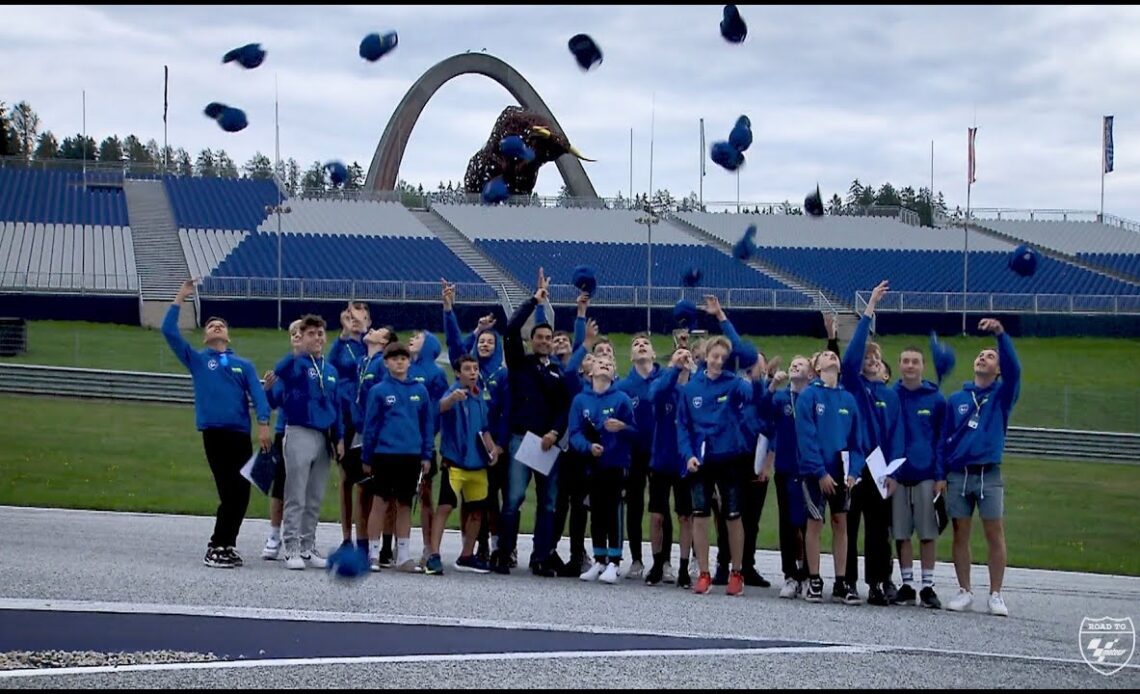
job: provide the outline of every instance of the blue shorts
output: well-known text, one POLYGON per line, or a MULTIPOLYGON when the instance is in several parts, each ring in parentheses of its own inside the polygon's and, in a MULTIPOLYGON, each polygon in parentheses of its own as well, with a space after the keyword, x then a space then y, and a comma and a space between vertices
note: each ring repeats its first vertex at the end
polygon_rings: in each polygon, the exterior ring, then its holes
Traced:
POLYGON ((812 477, 801 477, 801 494, 805 503, 808 518, 814 520, 823 522, 825 512, 829 507, 833 520, 836 514, 847 513, 850 507, 851 493, 845 482, 835 482, 835 494, 825 497, 819 485, 819 479, 812 477))
MULTIPOLYGON (((711 502, 714 491, 714 484, 719 493, 720 511, 726 520, 733 520, 741 517, 740 504, 742 457, 706 460, 695 473, 690 473, 687 477, 690 486, 693 517, 709 517, 711 513, 711 502)), ((749 459, 748 466, 752 465, 749 459)))
POLYGON ((946 497, 948 514, 952 519, 971 518, 976 507, 982 520, 1001 520, 1004 514, 1004 486, 999 463, 988 465, 968 466, 965 471, 948 472, 946 497))

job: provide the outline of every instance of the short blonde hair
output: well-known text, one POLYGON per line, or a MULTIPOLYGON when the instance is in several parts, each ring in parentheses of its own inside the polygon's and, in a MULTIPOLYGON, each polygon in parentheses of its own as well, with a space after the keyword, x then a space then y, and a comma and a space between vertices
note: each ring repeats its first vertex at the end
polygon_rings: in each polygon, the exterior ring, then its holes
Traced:
POLYGON ((709 352, 715 347, 722 347, 726 352, 726 357, 732 354, 732 344, 728 339, 722 335, 718 335, 708 340, 705 346, 705 353, 706 359, 709 352))
POLYGON ((302 324, 302 320, 298 319, 290 323, 288 330, 290 336, 300 333, 302 324))
POLYGON ((866 350, 865 354, 875 354, 882 358, 882 351, 881 346, 877 343, 872 341, 868 341, 866 346, 866 350))

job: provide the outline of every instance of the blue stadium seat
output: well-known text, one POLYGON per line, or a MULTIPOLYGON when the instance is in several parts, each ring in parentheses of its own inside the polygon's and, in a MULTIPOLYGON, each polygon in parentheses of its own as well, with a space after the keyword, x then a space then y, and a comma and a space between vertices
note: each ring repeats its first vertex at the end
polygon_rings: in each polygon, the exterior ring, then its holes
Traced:
POLYGON ((129 226, 126 199, 121 186, 123 178, 121 174, 102 172, 88 172, 87 177, 88 186, 84 189, 82 172, 49 171, 30 169, 0 168, 0 221, 90 225, 129 226), (92 187, 91 183, 102 184, 107 187, 92 187))
POLYGON ((265 206, 277 204, 281 196, 273 180, 251 179, 199 178, 178 177, 167 175, 163 179, 178 227, 190 228, 245 230, 254 231, 266 217, 265 206))

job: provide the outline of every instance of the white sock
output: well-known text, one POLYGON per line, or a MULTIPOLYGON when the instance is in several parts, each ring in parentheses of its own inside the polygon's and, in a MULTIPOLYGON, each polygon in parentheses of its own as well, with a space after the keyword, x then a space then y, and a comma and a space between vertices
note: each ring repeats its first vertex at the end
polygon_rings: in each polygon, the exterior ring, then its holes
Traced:
POLYGON ((410 558, 409 552, 410 552, 409 548, 410 538, 399 538, 397 541, 397 555, 396 562, 397 566, 403 563, 410 558))
POLYGON ((280 538, 281 526, 271 526, 270 539, 276 542, 280 542, 280 538))
POLYGON ((369 559, 378 559, 380 551, 381 545, 381 540, 369 540, 369 559))
POLYGON ((492 552, 497 551, 499 544, 499 537, 496 535, 492 535, 490 538, 490 548, 492 552))

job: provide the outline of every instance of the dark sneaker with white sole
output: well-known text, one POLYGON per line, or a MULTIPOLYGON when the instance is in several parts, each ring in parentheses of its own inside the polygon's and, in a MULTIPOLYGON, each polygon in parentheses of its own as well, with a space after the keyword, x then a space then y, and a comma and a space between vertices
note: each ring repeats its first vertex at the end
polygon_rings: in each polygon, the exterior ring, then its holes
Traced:
POLYGON ((920 594, 919 593, 922 607, 932 609, 941 609, 942 607, 941 603, 933 588, 928 586, 921 589, 920 594))
POLYGON ((213 568, 235 568, 235 564, 233 558, 228 555, 223 548, 219 548, 209 547, 202 562, 207 566, 213 568))
POLYGON ((917 597, 914 588, 908 584, 903 584, 898 590, 894 600, 894 604, 908 605, 912 605, 916 604, 917 597))

